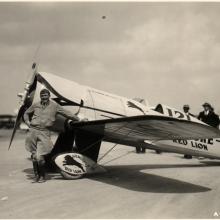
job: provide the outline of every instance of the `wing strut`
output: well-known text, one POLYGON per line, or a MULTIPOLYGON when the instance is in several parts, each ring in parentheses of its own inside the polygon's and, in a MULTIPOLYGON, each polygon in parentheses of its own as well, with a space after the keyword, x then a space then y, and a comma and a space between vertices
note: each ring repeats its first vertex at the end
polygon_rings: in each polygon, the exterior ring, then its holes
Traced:
POLYGON ((99 163, 106 155, 107 157, 107 153, 108 155, 118 144, 117 143, 113 145, 113 147, 108 150, 98 161, 99 163))
POLYGON ((102 166, 107 164, 111 162, 121 158, 135 151, 133 150, 131 151, 129 151, 126 153, 114 158, 102 164, 99 165, 103 165, 102 166))

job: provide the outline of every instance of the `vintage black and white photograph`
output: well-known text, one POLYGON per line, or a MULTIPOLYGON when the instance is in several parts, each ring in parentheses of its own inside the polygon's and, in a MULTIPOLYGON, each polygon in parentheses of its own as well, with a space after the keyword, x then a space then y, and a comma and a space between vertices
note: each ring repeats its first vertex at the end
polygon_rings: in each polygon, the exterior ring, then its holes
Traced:
POLYGON ((0 219, 205 219, 220 219, 220 132, 219 128, 220 118, 219 84, 220 80, 220 2, 138 2, 70 1, 27 2, 0 2, 0 101, 0 219))

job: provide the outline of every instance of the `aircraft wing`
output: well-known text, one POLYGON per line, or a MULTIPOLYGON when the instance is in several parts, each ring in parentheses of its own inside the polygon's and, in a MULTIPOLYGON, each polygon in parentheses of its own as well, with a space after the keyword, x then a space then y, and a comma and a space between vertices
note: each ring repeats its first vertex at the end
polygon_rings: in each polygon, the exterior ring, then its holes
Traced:
POLYGON ((95 133, 99 135, 103 135, 103 140, 104 140, 121 144, 134 145, 134 143, 142 143, 146 140, 156 141, 157 140, 189 139, 194 139, 215 138, 220 137, 220 131, 207 125, 200 123, 158 115, 141 115, 139 116, 125 117, 113 119, 101 120, 82 122, 78 122, 73 124, 73 128, 83 130, 89 131, 95 133))

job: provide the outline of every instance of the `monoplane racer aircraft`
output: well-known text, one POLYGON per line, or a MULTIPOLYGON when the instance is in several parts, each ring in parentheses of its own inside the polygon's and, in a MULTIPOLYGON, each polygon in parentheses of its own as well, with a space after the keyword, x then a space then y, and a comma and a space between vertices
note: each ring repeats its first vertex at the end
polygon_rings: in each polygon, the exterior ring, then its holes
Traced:
POLYGON ((88 119, 88 121, 81 121, 73 123, 61 116, 57 117, 52 129, 58 133, 58 138, 57 138, 50 156, 59 168, 64 177, 69 178, 77 178, 89 173, 102 170, 102 167, 97 164, 100 148, 103 141, 135 147, 139 146, 151 149, 186 154, 206 156, 212 158, 216 158, 220 159, 220 150, 202 146, 194 147, 186 146, 193 140, 197 140, 204 139, 217 141, 220 136, 219 130, 211 127, 191 116, 187 116, 180 111, 160 104, 154 109, 135 100, 119 96, 86 86, 84 86, 70 80, 65 79, 56 75, 44 72, 38 72, 35 62, 32 67, 33 71, 25 84, 25 89, 23 93, 18 95, 21 97, 21 102, 15 125, 10 142, 10 147, 16 131, 23 117, 25 110, 33 103, 39 100, 39 93, 42 88, 47 88, 51 93, 51 99, 70 111, 78 115, 88 119))

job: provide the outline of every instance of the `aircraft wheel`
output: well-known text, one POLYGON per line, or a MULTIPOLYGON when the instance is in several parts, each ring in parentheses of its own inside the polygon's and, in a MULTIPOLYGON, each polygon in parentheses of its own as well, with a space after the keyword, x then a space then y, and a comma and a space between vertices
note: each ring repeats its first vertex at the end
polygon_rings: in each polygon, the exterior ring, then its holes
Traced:
POLYGON ((192 156, 190 155, 184 155, 184 158, 187 159, 192 159, 192 156))
POLYGON ((72 175, 65 172, 61 170, 60 172, 62 176, 66 179, 71 180, 79 179, 83 177, 83 174, 76 175, 72 175))
POLYGON ((161 154, 163 152, 160 150, 156 150, 154 151, 158 154, 161 154))

